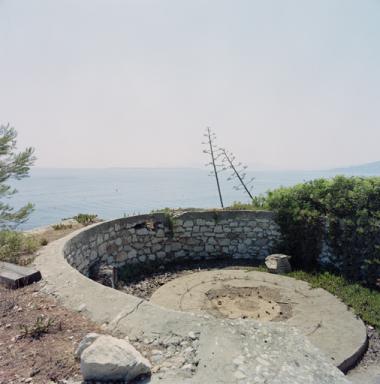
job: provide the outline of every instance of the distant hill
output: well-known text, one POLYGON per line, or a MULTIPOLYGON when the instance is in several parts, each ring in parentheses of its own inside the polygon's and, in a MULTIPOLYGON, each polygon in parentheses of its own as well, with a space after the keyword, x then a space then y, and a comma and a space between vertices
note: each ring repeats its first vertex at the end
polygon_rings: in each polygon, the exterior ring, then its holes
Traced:
POLYGON ((359 165, 346 167, 338 168, 333 169, 333 171, 340 172, 346 172, 361 173, 376 174, 380 174, 380 161, 375 161, 377 162, 373 162, 359 165))

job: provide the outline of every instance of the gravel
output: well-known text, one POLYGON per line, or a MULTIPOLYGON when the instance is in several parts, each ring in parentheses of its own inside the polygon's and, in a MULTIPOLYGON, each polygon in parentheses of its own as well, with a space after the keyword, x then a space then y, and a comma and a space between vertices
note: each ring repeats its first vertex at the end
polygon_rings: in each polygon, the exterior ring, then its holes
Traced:
POLYGON ((380 335, 379 331, 375 329, 371 326, 367 326, 367 332, 369 341, 369 345, 367 350, 360 362, 358 364, 361 368, 366 367, 373 365, 376 365, 380 366, 380 335))

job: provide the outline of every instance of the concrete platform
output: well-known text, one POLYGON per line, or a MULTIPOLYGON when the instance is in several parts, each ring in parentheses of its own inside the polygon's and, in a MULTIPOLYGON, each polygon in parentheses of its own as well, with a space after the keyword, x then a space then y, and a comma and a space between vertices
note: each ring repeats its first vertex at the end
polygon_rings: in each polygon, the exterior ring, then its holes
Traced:
POLYGON ((100 324, 111 333, 119 337, 126 336, 142 345, 158 345, 165 348, 165 357, 168 368, 162 369, 154 364, 154 374, 146 381, 153 384, 185 383, 192 384, 206 383, 213 384, 223 383, 238 384, 265 383, 278 384, 343 384, 349 382, 342 373, 331 363, 331 359, 322 351, 315 346, 296 329, 289 324, 278 322, 261 322, 249 319, 219 319, 209 315, 195 314, 168 309, 101 285, 87 278, 71 267, 64 258, 63 251, 66 242, 81 231, 77 231, 65 238, 47 245, 36 260, 36 264, 44 276, 44 291, 58 298, 65 306, 79 311, 100 324), (188 342, 192 342, 193 369, 189 372, 178 357, 188 356, 188 342), (170 349, 176 348, 175 354, 170 355, 170 349))
POLYGON ((184 276, 171 281, 161 287, 152 295, 151 302, 170 309, 196 313, 207 313, 217 317, 227 317, 234 318, 242 316, 262 321, 276 321, 295 327, 330 358, 333 364, 343 371, 348 370, 364 352, 367 346, 367 339, 366 328, 363 322, 352 313, 339 299, 322 289, 313 289, 305 282, 278 275, 254 271, 235 270, 223 270, 203 271, 184 276), (243 293, 236 297, 227 292, 239 292, 239 287, 243 293), (210 293, 214 295, 218 294, 218 300, 209 300, 210 293))

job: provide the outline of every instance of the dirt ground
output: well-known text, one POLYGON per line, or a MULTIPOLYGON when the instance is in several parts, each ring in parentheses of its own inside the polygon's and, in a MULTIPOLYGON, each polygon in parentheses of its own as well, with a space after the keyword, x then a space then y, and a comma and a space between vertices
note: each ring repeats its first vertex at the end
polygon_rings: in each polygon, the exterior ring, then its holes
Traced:
POLYGON ((9 290, 0 286, 0 384, 29 383, 42 384, 75 377, 79 374, 79 363, 74 360, 74 350, 84 335, 90 332, 99 332, 100 328, 79 313, 70 311, 61 306, 52 298, 40 292, 40 283, 16 290, 9 290), (35 328, 38 323, 39 318, 41 331, 47 331, 39 335, 35 328), (51 325, 47 326, 50 319, 51 325))
MULTIPOLYGON (((32 383, 41 384, 54 382, 58 383, 69 378, 74 378, 79 375, 79 363, 74 358, 74 350, 84 335, 90 332, 100 332, 99 327, 77 312, 73 312, 59 305, 54 298, 40 292, 42 282, 16 290, 10 290, 0 285, 0 384, 32 383)), ((26 232, 40 239, 46 239, 49 243, 65 236, 83 226, 79 223, 71 222, 67 226, 57 230, 50 226, 26 232)), ((34 255, 25 255, 25 264, 31 261, 38 253, 34 255)))
POLYGON ((67 235, 74 231, 83 227, 83 225, 78 223, 75 223, 74 220, 72 224, 68 224, 66 228, 64 228, 56 230, 52 227, 46 227, 42 229, 37 230, 28 232, 28 233, 33 234, 38 238, 41 239, 46 239, 49 243, 56 240, 66 236, 67 235))

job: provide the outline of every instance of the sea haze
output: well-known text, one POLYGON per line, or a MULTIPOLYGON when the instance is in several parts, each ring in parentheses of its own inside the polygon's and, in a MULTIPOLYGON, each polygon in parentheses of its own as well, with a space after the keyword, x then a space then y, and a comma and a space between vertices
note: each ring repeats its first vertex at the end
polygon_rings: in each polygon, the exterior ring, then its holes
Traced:
MULTIPOLYGON (((125 215, 146 213, 152 210, 167 207, 196 207, 203 208, 220 206, 214 177, 208 176, 208 170, 187 168, 158 169, 144 168, 79 169, 50 169, 34 168, 31 172, 31 177, 11 183, 20 191, 8 201, 12 206, 19 207, 28 202, 35 204, 35 210, 26 223, 20 226, 20 229, 28 229, 58 222, 63 218, 71 217, 79 213, 94 213, 105 219, 119 218, 125 215)), ((258 195, 280 186, 290 186, 300 182, 314 179, 320 177, 332 177, 338 174, 355 175, 380 175, 380 171, 372 171, 349 169, 340 169, 327 171, 265 171, 249 172, 248 176, 255 176, 253 194, 258 195)), ((246 194, 242 191, 234 191, 232 183, 227 181, 225 176, 220 179, 225 205, 229 205, 235 201, 250 202, 246 194)))

